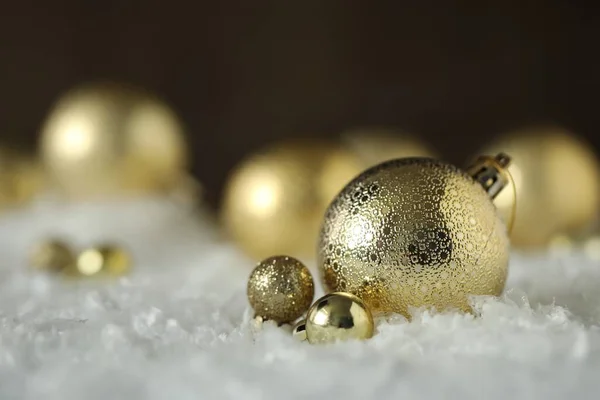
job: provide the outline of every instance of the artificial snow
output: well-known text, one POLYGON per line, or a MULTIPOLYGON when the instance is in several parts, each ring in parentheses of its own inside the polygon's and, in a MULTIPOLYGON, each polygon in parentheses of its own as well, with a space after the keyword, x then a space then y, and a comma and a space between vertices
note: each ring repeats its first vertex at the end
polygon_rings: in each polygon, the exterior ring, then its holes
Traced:
POLYGON ((206 213, 195 211, 167 199, 149 199, 97 204, 63 204, 44 202, 0 217, 0 399, 176 399, 417 399, 421 398, 480 399, 597 399, 600 393, 600 264, 581 255, 513 255, 506 293, 502 298, 474 298, 475 315, 452 312, 438 313, 414 309, 411 323, 397 314, 378 317, 376 335, 369 341, 317 346, 294 341, 288 328, 269 323, 260 326, 254 321, 245 296, 246 279, 255 264, 219 235, 206 213), (27 265, 28 252, 35 243, 49 237, 65 238, 76 250, 98 243, 117 243, 129 249, 136 261, 132 275, 116 280, 66 281, 31 270, 27 265))

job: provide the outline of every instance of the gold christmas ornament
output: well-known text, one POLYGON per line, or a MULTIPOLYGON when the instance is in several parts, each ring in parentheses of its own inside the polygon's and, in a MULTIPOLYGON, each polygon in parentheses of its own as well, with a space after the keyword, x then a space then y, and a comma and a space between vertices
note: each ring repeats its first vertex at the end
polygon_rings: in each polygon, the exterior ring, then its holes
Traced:
POLYGON ((259 263, 250 275, 247 287, 248 300, 257 315, 267 320, 273 320, 279 323, 287 323, 296 320, 310 307, 314 294, 314 284, 312 276, 308 268, 299 261, 291 257, 283 256, 275 256, 266 259, 259 263))
MULTIPOLYGON (((515 181, 516 195, 516 217, 514 229, 511 235, 511 241, 514 246, 529 249, 547 247, 555 236, 577 236, 588 228, 600 209, 600 163, 591 148, 566 130, 555 127, 540 127, 525 129, 510 133, 500 138, 483 151, 487 153, 500 150, 509 153, 513 160, 509 170, 515 181)), ((502 215, 508 215, 513 205, 514 192, 512 186, 501 193, 494 202, 502 215)))
POLYGON ((59 240, 53 239, 51 240, 43 241, 34 247, 30 256, 30 265, 37 270, 49 272, 59 272, 72 267, 75 262, 75 256, 68 244, 59 240))
POLYGON ((499 295, 503 290, 507 275, 509 251, 509 242, 505 224, 497 212, 492 200, 509 181, 504 169, 509 161, 508 156, 500 155, 496 158, 482 158, 466 172, 444 162, 426 158, 409 158, 390 161, 371 168, 349 183, 329 207, 322 226, 318 254, 318 264, 325 287, 331 291, 343 291, 358 295, 373 311, 396 312, 408 316, 408 307, 433 306, 439 310, 450 308, 470 310, 468 295, 499 295))
POLYGON ((41 166, 33 159, 24 156, 16 152, 5 149, 0 149, 0 208, 9 208, 23 205, 31 200, 42 191, 44 184, 44 175, 41 166))
POLYGON ((369 339, 373 336, 374 326, 373 316, 370 311, 360 298, 348 293, 342 293, 339 292, 326 295, 320 299, 312 306, 308 312, 305 327, 307 340, 312 344, 329 343, 354 339, 359 340, 369 339))
POLYGON ((291 254, 311 257, 314 253, 314 246, 318 237, 319 225, 326 208, 333 196, 353 177, 360 172, 360 165, 353 156, 344 150, 329 143, 317 141, 279 143, 245 160, 234 170, 227 183, 222 206, 222 220, 226 229, 233 239, 246 253, 255 258, 260 259, 276 254, 291 254))
POLYGON ((108 84, 93 84, 79 87, 69 92, 59 99, 48 117, 42 130, 40 148, 42 158, 55 184, 69 196, 76 198, 105 197, 153 192, 169 189, 178 181, 187 163, 182 125, 171 109, 160 100, 148 94, 123 86, 108 84))
POLYGON ((436 153, 425 143, 416 136, 406 133, 384 128, 360 128, 348 131, 342 134, 342 141, 359 159, 363 167, 361 171, 388 160, 401 158, 414 157, 428 157, 432 158, 436 157, 436 153))
POLYGON ((299 341, 304 341, 307 339, 306 330, 306 322, 305 320, 301 320, 293 327, 292 334, 294 338, 295 339, 299 341))
POLYGON ((124 249, 117 246, 107 245, 103 245, 91 248, 83 251, 79 254, 73 267, 65 270, 66 275, 77 277, 117 277, 128 274, 131 268, 131 259, 129 254, 124 249))

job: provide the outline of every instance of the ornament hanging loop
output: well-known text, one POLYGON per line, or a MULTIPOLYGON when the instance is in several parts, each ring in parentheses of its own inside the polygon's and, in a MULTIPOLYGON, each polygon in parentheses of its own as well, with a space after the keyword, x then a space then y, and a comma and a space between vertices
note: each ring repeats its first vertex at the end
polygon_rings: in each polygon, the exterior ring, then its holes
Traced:
POLYGON ((467 170, 474 180, 481 184, 484 189, 489 195, 493 199, 505 188, 510 181, 510 177, 508 173, 508 167, 511 161, 510 157, 504 153, 500 153, 494 157, 486 156, 480 156, 467 170))

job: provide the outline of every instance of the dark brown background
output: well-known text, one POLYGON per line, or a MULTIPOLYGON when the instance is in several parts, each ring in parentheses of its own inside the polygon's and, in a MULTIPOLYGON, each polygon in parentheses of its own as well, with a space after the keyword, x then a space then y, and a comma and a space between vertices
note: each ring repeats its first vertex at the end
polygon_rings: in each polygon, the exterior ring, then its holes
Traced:
POLYGON ((470 1, 448 2, 443 0, 375 1, 196 1, 55 0, 31 2, 5 1, 0 8, 0 130, 3 141, 31 147, 47 109, 58 94, 78 82, 97 78, 131 82, 157 92, 172 104, 187 124, 194 153, 194 172, 206 185, 210 201, 216 201, 229 168, 247 152, 275 138, 292 135, 336 135, 341 129, 359 125, 390 125, 422 135, 451 161, 460 162, 495 133, 531 122, 557 122, 573 129, 600 149, 598 97, 600 91, 599 58, 600 19, 596 6, 580 1, 470 1))

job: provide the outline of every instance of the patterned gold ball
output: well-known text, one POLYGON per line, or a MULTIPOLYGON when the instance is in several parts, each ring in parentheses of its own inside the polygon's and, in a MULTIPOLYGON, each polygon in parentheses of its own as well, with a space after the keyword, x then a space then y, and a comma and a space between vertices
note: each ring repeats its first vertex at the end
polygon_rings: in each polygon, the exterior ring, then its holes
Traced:
MULTIPOLYGON (((527 249, 543 248, 549 245, 552 238, 558 235, 578 235, 587 229, 600 209, 600 162, 590 147, 568 131, 555 127, 539 127, 524 129, 506 134, 490 145, 484 152, 501 150, 510 154, 513 160, 509 170, 515 180, 516 194, 516 217, 513 231, 511 233, 511 241, 514 246, 527 249)), ((506 188, 494 201, 502 215, 506 217, 512 212, 514 193, 512 188, 506 188)))
POLYGON ((125 275, 130 272, 131 266, 131 258, 128 252, 118 246, 106 245, 102 245, 96 247, 90 248, 83 251, 78 255, 75 263, 72 268, 68 268, 64 271, 67 276, 78 277, 117 277, 125 275))
POLYGON ((169 189, 177 182, 187 163, 182 124, 172 110, 160 100, 140 91, 123 86, 111 84, 91 84, 75 88, 60 98, 48 117, 42 130, 40 148, 41 156, 53 182, 68 196, 75 198, 105 197, 154 192, 169 189))
POLYGON ((75 256, 69 245, 62 241, 54 239, 50 240, 44 241, 34 247, 30 256, 30 265, 37 270, 49 272, 59 272, 72 267, 75 262, 75 256))
POLYGON ((257 259, 262 259, 273 254, 292 254, 300 256, 312 257, 322 217, 328 204, 341 188, 361 170, 354 157, 340 148, 326 142, 313 141, 289 142, 276 144, 246 159, 233 172, 226 186, 222 208, 222 220, 226 229, 236 243, 248 254, 257 259))
POLYGON ((256 266, 250 276, 247 287, 248 300, 257 315, 267 320, 273 320, 279 323, 291 322, 297 319, 310 307, 314 294, 314 284, 312 276, 308 268, 299 261, 291 257, 283 256, 276 256, 265 259, 256 266))
POLYGON ((332 291, 344 291, 357 295, 374 311, 398 312, 408 316, 408 308, 412 306, 433 306, 440 311, 449 307, 470 311, 468 295, 499 295, 504 288, 508 268, 509 242, 505 226, 488 194, 481 185, 465 172, 447 163, 427 158, 406 158, 383 163, 366 171, 347 185, 329 207, 322 226, 318 254, 318 264, 325 287, 332 291))
POLYGON ((360 298, 348 293, 338 293, 340 292, 326 295, 315 302, 308 312, 305 327, 307 340, 312 344, 329 343, 354 339, 357 340, 369 339, 373 336, 374 324, 372 313, 363 302, 360 298))

